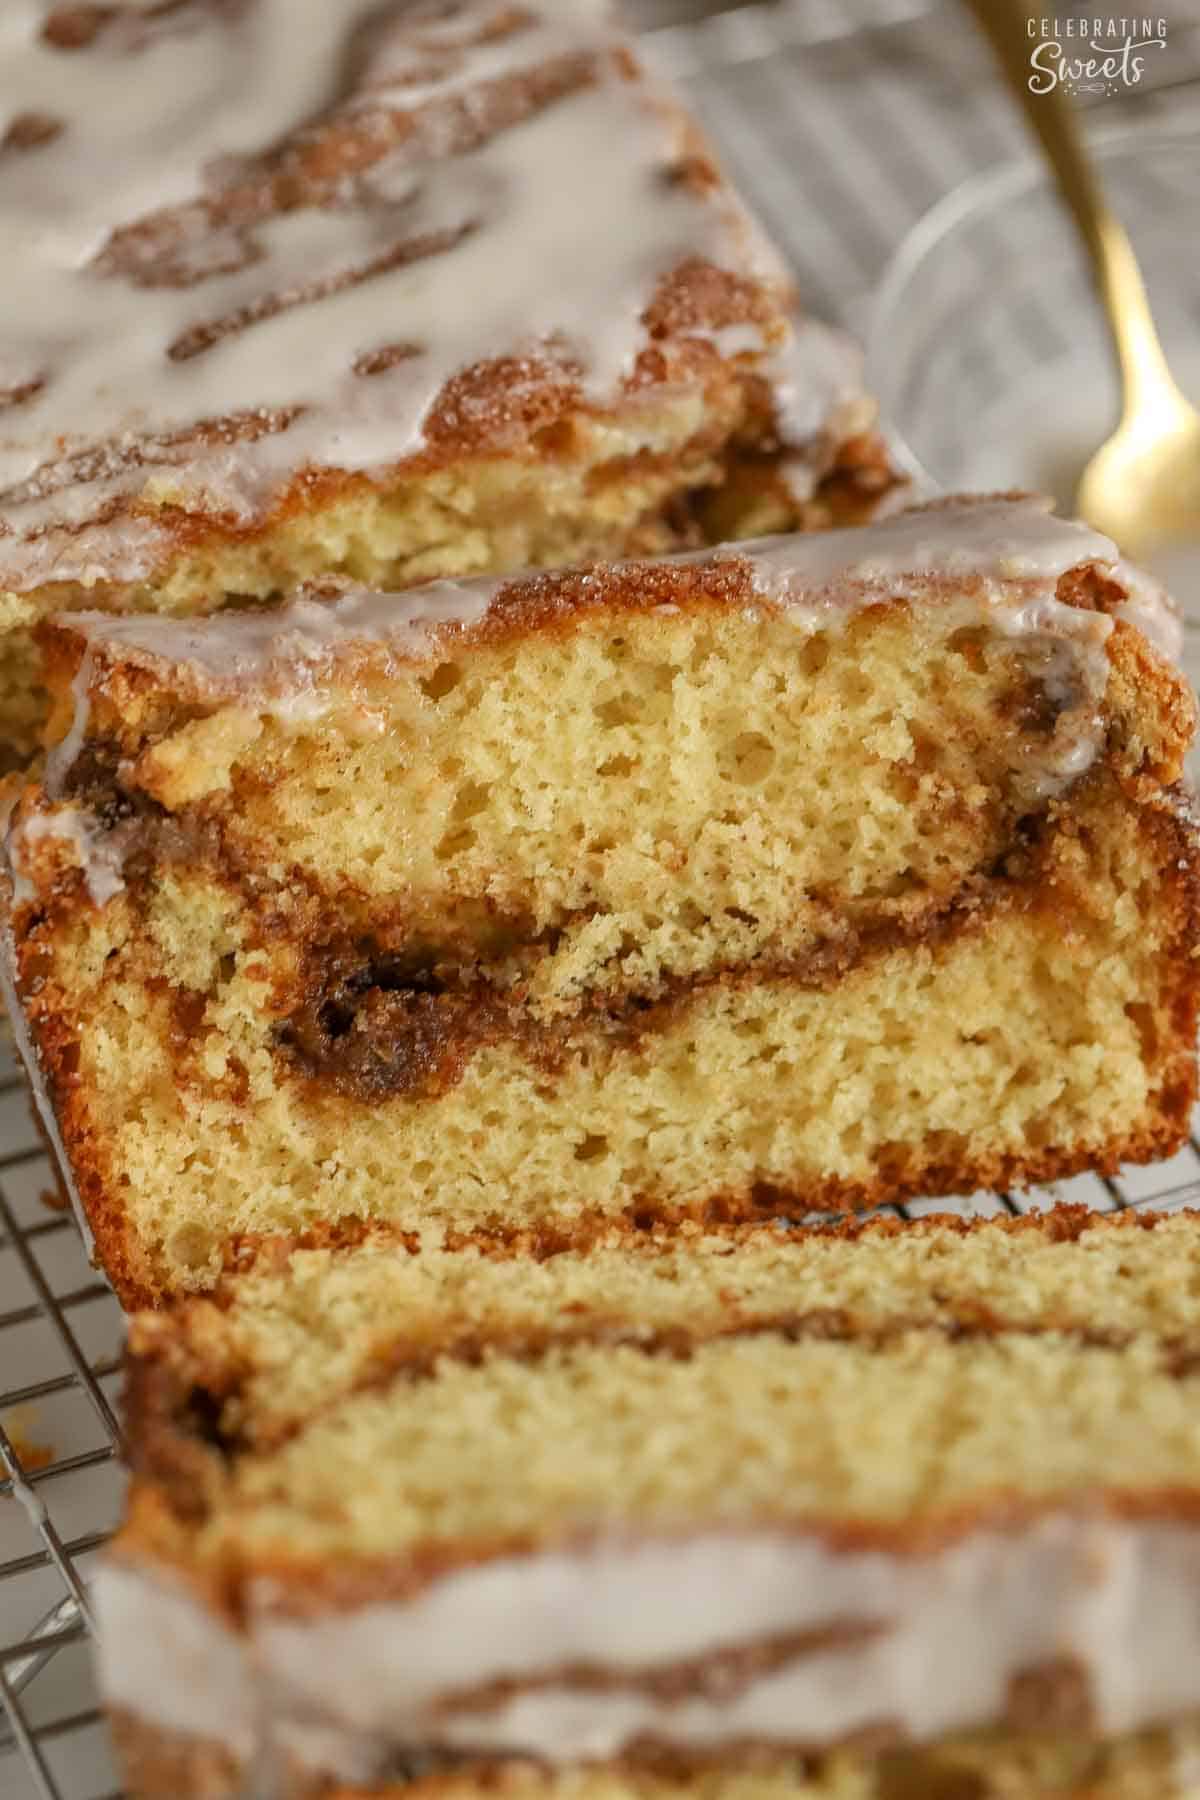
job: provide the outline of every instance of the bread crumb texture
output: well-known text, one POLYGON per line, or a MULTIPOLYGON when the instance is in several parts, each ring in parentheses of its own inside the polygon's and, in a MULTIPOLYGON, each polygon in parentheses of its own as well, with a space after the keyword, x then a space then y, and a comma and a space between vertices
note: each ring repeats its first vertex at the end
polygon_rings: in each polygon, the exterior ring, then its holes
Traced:
MULTIPOLYGON (((127 1302, 210 1284, 245 1240, 357 1222, 393 1225, 435 1247, 473 1233, 591 1232, 599 1222, 753 1218, 1030 1181, 1167 1153, 1185 1133, 1194 1077, 1195 852, 1188 824, 1145 767, 1178 755, 1170 678, 1115 701, 1098 763, 1067 791, 1054 773, 1078 698, 1056 675, 1053 694, 1008 638, 962 629, 951 607, 872 607, 840 631, 803 632, 781 612, 701 599, 677 612, 594 608, 490 638, 414 667, 371 655, 329 694, 332 710, 194 702, 139 666, 121 677, 142 705, 134 725, 101 686, 79 792, 125 843, 125 887, 97 910, 71 863, 80 842, 38 832, 37 853, 66 857, 21 945, 21 987, 101 1254, 127 1302)), ((1114 694, 1137 642, 1115 632, 1114 694)))
POLYGON ((1013 1222, 938 1220, 790 1231, 781 1227, 604 1242, 535 1259, 474 1251, 419 1256, 384 1238, 336 1251, 274 1247, 214 1296, 134 1319, 130 1438, 141 1479, 129 1547, 181 1530, 192 1570, 289 1570, 301 1588, 305 1571, 362 1565, 417 1572, 479 1555, 621 1535, 757 1525, 866 1534, 915 1548, 976 1519, 1003 1521, 1015 1510, 1117 1504, 1134 1481, 1143 1497, 1194 1495, 1200 1476, 1199 1216, 1105 1218, 1069 1209, 1013 1222))

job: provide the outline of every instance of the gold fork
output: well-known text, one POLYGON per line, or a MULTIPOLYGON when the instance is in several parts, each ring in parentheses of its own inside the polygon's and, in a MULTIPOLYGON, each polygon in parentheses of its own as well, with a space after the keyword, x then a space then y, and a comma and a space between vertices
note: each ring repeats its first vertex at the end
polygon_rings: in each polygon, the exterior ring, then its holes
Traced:
POLYGON ((1121 372, 1122 410, 1118 427, 1087 463, 1077 491, 1076 506, 1083 518, 1138 558, 1169 542, 1200 537, 1200 414, 1182 393, 1171 375, 1154 323, 1144 283, 1129 237, 1109 206, 1087 151, 1072 105, 1060 87, 1039 95, 1030 89, 1025 7, 1012 0, 967 0, 977 20, 992 45, 1008 83, 1043 147, 1090 258, 1111 330, 1121 372))

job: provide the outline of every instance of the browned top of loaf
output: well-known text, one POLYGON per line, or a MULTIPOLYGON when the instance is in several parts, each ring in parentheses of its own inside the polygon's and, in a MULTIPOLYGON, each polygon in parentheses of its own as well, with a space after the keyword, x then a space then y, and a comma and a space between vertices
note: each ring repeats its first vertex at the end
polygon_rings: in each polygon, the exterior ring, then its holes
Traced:
POLYGON ((52 5, 8 58, 8 131, 0 140, 0 210, 34 245, 11 290, 0 414, 0 576, 15 587, 75 575, 83 539, 115 579, 213 532, 248 533, 402 462, 423 470, 477 451, 520 454, 572 410, 602 415, 663 384, 720 379, 748 349, 757 355, 786 339, 790 285, 684 113, 651 86, 601 0, 456 0, 280 4, 280 0, 178 0, 168 6, 52 5), (37 235, 51 193, 66 197, 55 230, 80 246, 77 266, 66 275, 37 235), (544 266, 554 219, 575 225, 581 249, 562 270, 544 266), (156 82, 183 82, 174 132, 154 104, 156 82), (621 218, 610 231, 590 149, 599 148, 621 218), (248 63, 266 73, 246 86, 248 63))

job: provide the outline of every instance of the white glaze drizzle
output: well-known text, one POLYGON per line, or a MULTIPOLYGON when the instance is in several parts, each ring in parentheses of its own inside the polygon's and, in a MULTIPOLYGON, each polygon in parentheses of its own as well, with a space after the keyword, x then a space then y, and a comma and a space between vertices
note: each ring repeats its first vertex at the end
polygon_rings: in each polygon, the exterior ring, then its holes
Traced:
POLYGON ((852 339, 836 329, 806 322, 803 330, 795 331, 787 344, 769 356, 764 369, 770 382, 777 425, 788 452, 780 459, 779 472, 800 505, 812 498, 837 446, 871 427, 876 409, 863 388, 863 355, 852 339))
POLYGON ((1052 502, 1039 496, 966 496, 901 512, 869 528, 853 528, 766 540, 716 553, 734 558, 743 555, 750 564, 756 590, 768 599, 802 606, 830 598, 839 602, 843 588, 882 596, 920 594, 933 583, 976 584, 1003 599, 1031 583, 1052 595, 1060 578, 1073 568, 1091 565, 1107 571, 1115 569, 1120 557, 1114 543, 1080 522, 1056 516, 1052 502))
POLYGON ((85 639, 85 654, 74 682, 75 711, 70 732, 49 758, 47 785, 54 792, 85 742, 96 656, 101 652, 112 659, 147 660, 157 665, 194 672, 215 694, 243 694, 264 699, 306 694, 348 648, 385 645, 403 659, 420 660, 445 629, 464 630, 482 621, 505 579, 486 577, 462 582, 447 579, 393 594, 353 588, 336 600, 299 599, 281 609, 229 612, 183 621, 155 615, 61 614, 58 623, 85 639))
POLYGON ((99 909, 123 889, 121 828, 106 831, 89 812, 72 805, 59 805, 51 812, 35 813, 10 827, 7 846, 14 908, 36 897, 36 888, 27 871, 29 849, 48 839, 67 844, 83 873, 91 902, 99 909))
POLYGON ((98 1570, 93 1580, 93 1602, 101 1635, 97 1662, 111 1702, 121 1705, 140 1695, 139 1710, 144 1718, 155 1717, 153 1695, 161 1699, 160 1721, 169 1729, 186 1734, 217 1737, 238 1758, 248 1760, 254 1752, 257 1720, 254 1685, 243 1639, 180 1582, 148 1581, 143 1573, 113 1557, 98 1570))
POLYGON ((379 0, 249 0, 219 16, 200 2, 160 21, 119 20, 86 49, 55 49, 41 39, 44 0, 8 0, 0 17, 0 131, 23 115, 43 113, 64 124, 59 136, 31 150, 0 149, 0 242, 5 270, 5 335, 0 390, 42 380, 41 390, 0 412, 0 515, 15 535, 0 540, 0 580, 23 589, 48 580, 133 580, 147 573, 163 543, 153 518, 121 513, 106 525, 98 513, 139 493, 251 518, 306 464, 376 470, 420 448, 427 411, 451 375, 484 359, 536 353, 577 369, 591 398, 612 402, 646 337, 640 318, 663 274, 695 256, 784 283, 779 263, 728 193, 702 194, 665 176, 681 149, 680 121, 645 82, 620 76, 607 0, 541 0, 529 22, 459 55, 453 46, 502 10, 493 0, 465 0, 445 22, 415 19, 405 6, 375 31, 369 61, 348 96, 337 83, 379 0), (435 111, 420 115, 419 130, 327 197, 214 237, 198 203, 247 158, 331 108, 402 110, 452 104, 486 112, 485 84, 580 51, 601 58, 600 81, 555 101, 464 154, 436 155, 435 111), (171 253, 195 278, 184 286, 142 285, 96 265, 113 232, 161 209, 194 202, 171 253), (210 446, 163 441, 203 420, 302 409, 286 430, 210 446), (296 301, 180 361, 167 354, 182 336, 280 294, 296 301), (453 241, 437 252, 305 301, 303 289, 371 264, 398 246, 447 233, 453 241), (354 373, 360 357, 397 343, 415 351, 369 377, 354 373), (74 452, 95 456, 87 479, 58 483, 55 467, 74 452), (147 446, 148 468, 120 461, 132 445, 147 446))
POLYGON ((1128 598, 1114 610, 1113 616, 1135 627, 1163 660, 1175 666, 1181 663, 1184 644, 1184 627, 1179 609, 1163 585, 1145 572, 1122 563, 1121 574, 1128 598))
POLYGON ((983 1527, 928 1555, 838 1551, 814 1534, 744 1530, 669 1541, 599 1544, 589 1552, 542 1552, 475 1565, 439 1578, 409 1600, 286 1618, 268 1582, 253 1587, 240 1639, 153 1567, 120 1562, 101 1570, 96 1586, 105 1694, 156 1724, 201 1735, 248 1734, 255 1716, 269 1720, 272 1738, 335 1774, 365 1778, 401 1746, 527 1752, 558 1762, 612 1755, 647 1732, 684 1749, 710 1749, 745 1736, 785 1745, 824 1745, 880 1723, 894 1723, 919 1740, 987 1724, 1003 1716, 1013 1677, 1067 1656, 1083 1664, 1102 1730, 1127 1732, 1200 1707, 1200 1614, 1192 1603, 1200 1570, 1200 1531, 1190 1524, 1081 1515, 1067 1509, 1000 1531, 983 1527), (667 1700, 638 1683, 637 1674, 776 1636, 850 1623, 882 1627, 859 1641, 813 1648, 725 1693, 667 1700), (453 1702, 481 1683, 542 1678, 486 1710, 453 1702), (610 1689, 573 1689, 553 1679, 555 1670, 582 1665, 607 1670, 622 1683, 610 1689), (196 1667, 223 1658, 225 1674, 207 1693, 191 1677, 196 1667))

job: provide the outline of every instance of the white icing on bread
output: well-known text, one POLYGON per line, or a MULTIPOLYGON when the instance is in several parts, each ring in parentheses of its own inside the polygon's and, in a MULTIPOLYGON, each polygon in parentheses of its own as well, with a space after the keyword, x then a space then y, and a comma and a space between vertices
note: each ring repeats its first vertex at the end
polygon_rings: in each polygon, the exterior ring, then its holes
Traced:
POLYGON ((1084 1671, 1099 1730, 1124 1733, 1200 1706, 1200 1615, 1190 1602, 1200 1570, 1200 1535, 1194 1525, 1160 1518, 1086 1517, 1063 1509, 1002 1530, 984 1526, 923 1555, 837 1549, 817 1532, 730 1529, 667 1541, 603 1542, 575 1553, 550 1549, 458 1570, 406 1600, 289 1616, 265 1580, 253 1590, 241 1639, 150 1562, 111 1561, 96 1578, 102 1684, 108 1701, 166 1729, 220 1737, 245 1753, 270 1696, 270 1739, 335 1774, 367 1779, 397 1745, 534 1753, 553 1763, 613 1755, 641 1735, 696 1752, 739 1740, 815 1747, 885 1724, 922 1740, 971 1727, 1003 1715, 1016 1678, 1067 1657, 1084 1671), (728 1693, 666 1699, 639 1683, 637 1672, 831 1626, 867 1628, 859 1638, 808 1649, 728 1693), (589 1688, 539 1680, 486 1708, 453 1700, 496 1679, 517 1680, 582 1666, 609 1672, 614 1685, 589 1688))
POLYGON ((120 7, 80 41, 41 0, 11 0, 0 21, 0 239, 5 269, 5 343, 0 370, 0 550, 0 580, 23 589, 51 580, 129 580, 145 574, 161 544, 154 504, 255 520, 307 465, 372 472, 421 449, 429 408, 454 374, 493 358, 532 358, 528 379, 574 378, 590 401, 612 405, 649 338, 642 319, 662 277, 692 260, 717 262, 787 289, 781 268, 729 194, 677 178, 686 120, 633 72, 604 0, 555 0, 518 8, 477 0, 452 6, 379 9, 378 0, 199 0, 157 15, 120 7), (337 142, 320 155, 305 138, 311 121, 379 135, 380 152, 358 150, 341 171, 337 142), (558 69, 563 92, 512 96, 558 69), (283 141, 293 160, 262 162, 283 141))

